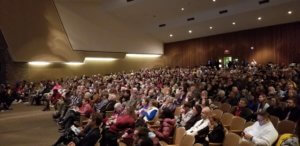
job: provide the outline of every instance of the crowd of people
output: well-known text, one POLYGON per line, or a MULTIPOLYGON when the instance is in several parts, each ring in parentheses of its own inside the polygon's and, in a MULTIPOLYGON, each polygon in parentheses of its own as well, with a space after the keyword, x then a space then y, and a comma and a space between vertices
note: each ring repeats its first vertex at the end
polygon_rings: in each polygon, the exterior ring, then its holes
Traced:
MULTIPOLYGON (((195 136, 195 142, 207 146, 210 142, 221 143, 224 139, 226 130, 216 115, 212 114, 212 110, 219 107, 214 102, 228 103, 234 108, 230 111, 234 116, 239 116, 249 121, 256 121, 253 125, 245 129, 242 133, 243 140, 252 142, 257 145, 270 146, 275 143, 280 136, 268 118, 270 114, 282 120, 288 120, 298 123, 300 111, 299 106, 300 64, 282 65, 268 64, 262 65, 232 66, 228 68, 217 68, 205 66, 190 68, 171 67, 147 69, 142 69, 136 72, 127 73, 123 72, 106 75, 97 75, 66 78, 35 83, 23 81, 19 83, 13 88, 9 85, 0 85, 0 101, 2 110, 9 110, 11 103, 27 101, 31 104, 44 105, 44 111, 50 110, 52 106, 56 111, 53 117, 59 126, 59 130, 62 134, 54 144, 56 146, 60 144, 82 146, 93 146, 98 142, 103 146, 117 146, 119 141, 136 146, 146 146, 159 145, 159 141, 171 143, 176 127, 184 127, 187 135, 195 136), (180 106, 180 114, 175 115, 175 111, 180 106)), ((297 139, 300 130, 294 130, 293 137, 297 139)))

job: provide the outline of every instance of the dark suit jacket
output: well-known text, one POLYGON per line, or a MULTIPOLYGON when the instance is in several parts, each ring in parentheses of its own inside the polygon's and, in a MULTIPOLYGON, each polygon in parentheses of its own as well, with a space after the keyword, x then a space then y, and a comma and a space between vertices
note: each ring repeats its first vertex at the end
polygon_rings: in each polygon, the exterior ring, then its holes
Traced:
POLYGON ((185 126, 186 131, 187 130, 191 128, 195 123, 201 119, 201 115, 196 115, 198 116, 194 116, 189 120, 188 120, 185 126))
POLYGON ((300 111, 299 108, 296 107, 292 109, 285 109, 284 112, 284 116, 285 114, 284 118, 286 118, 289 112, 291 112, 288 119, 289 120, 296 122, 298 121, 300 116, 298 115, 300 115, 300 111))
POLYGON ((101 108, 101 112, 112 111, 114 110, 114 106, 116 103, 116 101, 114 100, 109 100, 111 101, 107 101, 109 102, 104 106, 101 108))
POLYGON ((100 132, 99 128, 93 128, 95 129, 90 129, 86 135, 80 140, 77 146, 94 146, 96 144, 100 137, 100 132))
POLYGON ((224 129, 222 125, 223 124, 218 124, 208 135, 209 142, 216 143, 222 143, 224 139, 225 135, 224 129))
MULTIPOLYGON (((247 120, 248 121, 250 121, 252 117, 252 111, 248 108, 243 108, 241 111, 240 115, 239 116, 247 120)), ((235 111, 236 112, 238 107, 237 107, 233 108, 234 109, 230 112, 234 115, 236 116, 238 115, 235 115, 235 111)))
POLYGON ((269 114, 277 117, 281 120, 283 120, 285 118, 283 112, 283 110, 279 107, 270 106, 270 107, 266 109, 268 110, 266 110, 269 114))
POLYGON ((208 126, 205 128, 199 131, 197 135, 195 136, 196 142, 197 143, 201 143, 205 146, 208 146, 209 144, 209 142, 214 143, 222 143, 224 139, 225 135, 224 129, 221 123, 219 124, 215 127, 214 128, 211 132, 209 132, 209 128, 208 126), (208 137, 209 141, 206 141, 206 136, 208 137))

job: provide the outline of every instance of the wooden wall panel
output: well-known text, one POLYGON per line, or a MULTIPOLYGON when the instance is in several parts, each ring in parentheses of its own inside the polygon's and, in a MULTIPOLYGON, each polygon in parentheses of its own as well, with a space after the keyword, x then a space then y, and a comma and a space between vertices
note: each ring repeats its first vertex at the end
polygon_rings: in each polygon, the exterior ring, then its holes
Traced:
POLYGON ((293 22, 295 23, 284 24, 273 26, 249 30, 241 31, 195 39, 183 41, 178 42, 168 43, 164 45, 165 57, 165 61, 166 65, 171 66, 191 66, 202 65, 206 64, 209 59, 216 60, 225 56, 226 56, 223 51, 227 49, 231 51, 229 55, 240 60, 245 60, 249 62, 253 59, 262 64, 270 62, 279 63, 283 63, 300 62, 300 22, 293 22), (251 46, 253 46, 255 50, 250 50, 251 46))

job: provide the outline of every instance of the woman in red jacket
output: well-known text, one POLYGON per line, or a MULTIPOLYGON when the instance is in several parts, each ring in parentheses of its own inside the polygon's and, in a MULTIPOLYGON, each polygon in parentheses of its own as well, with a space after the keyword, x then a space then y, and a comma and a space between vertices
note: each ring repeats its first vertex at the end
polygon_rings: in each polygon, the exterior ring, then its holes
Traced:
POLYGON ((117 140, 122 136, 125 131, 129 129, 133 129, 135 125, 135 116, 134 109, 131 107, 126 107, 124 112, 120 115, 117 118, 111 126, 103 132, 103 137, 101 140, 101 146, 117 146, 118 144, 117 140))
POLYGON ((161 116, 162 120, 160 122, 160 128, 157 130, 153 131, 158 139, 164 141, 169 142, 173 140, 169 138, 173 136, 173 134, 176 122, 174 115, 172 111, 168 109, 164 109, 161 116))

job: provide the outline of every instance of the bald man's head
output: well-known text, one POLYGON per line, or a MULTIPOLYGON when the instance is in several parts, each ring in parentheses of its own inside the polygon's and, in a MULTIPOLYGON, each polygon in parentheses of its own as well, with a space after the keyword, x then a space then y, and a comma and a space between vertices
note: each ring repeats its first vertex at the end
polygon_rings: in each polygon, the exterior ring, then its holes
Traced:
POLYGON ((209 107, 205 107, 201 109, 203 110, 202 111, 201 115, 203 119, 204 119, 208 118, 211 113, 211 111, 209 107))

